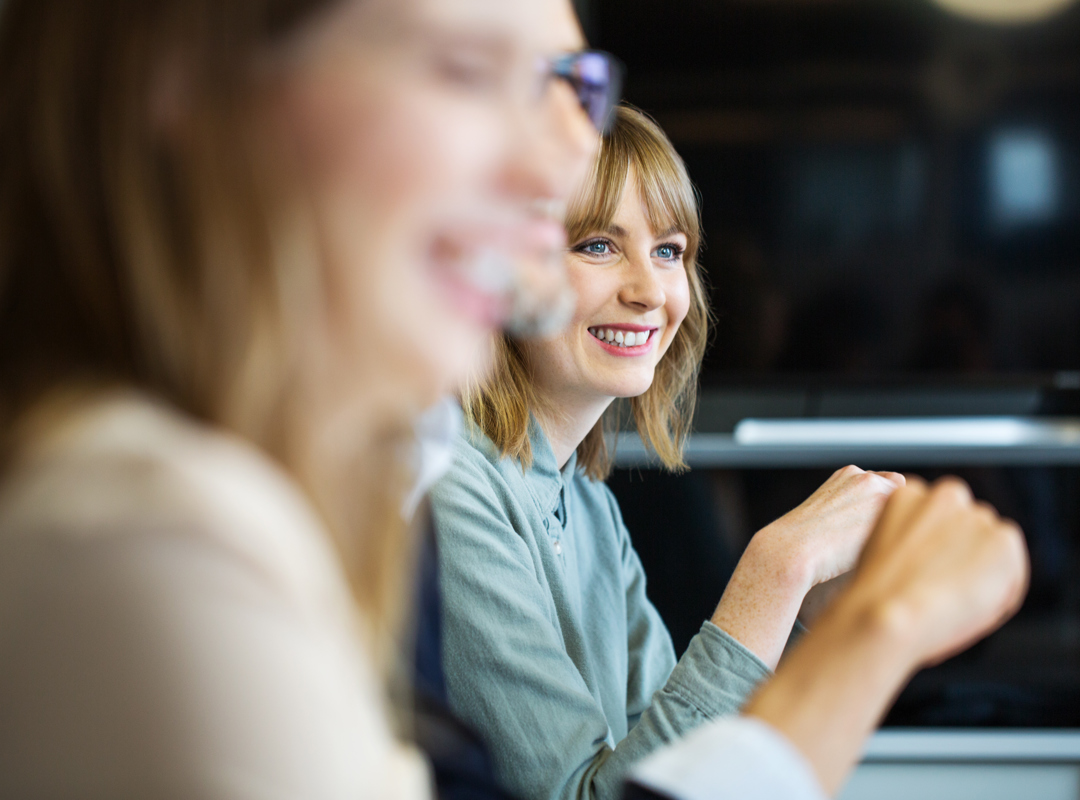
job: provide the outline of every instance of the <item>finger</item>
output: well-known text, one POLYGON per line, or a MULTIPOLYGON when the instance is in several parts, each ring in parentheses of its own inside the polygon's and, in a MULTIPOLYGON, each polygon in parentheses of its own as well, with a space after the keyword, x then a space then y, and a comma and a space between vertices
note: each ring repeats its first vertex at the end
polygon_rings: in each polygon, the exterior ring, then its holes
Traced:
POLYGON ((830 476, 830 480, 840 478, 853 476, 863 474, 865 471, 855 465, 849 464, 837 470, 830 476))
POLYGON ((898 487, 903 487, 906 482, 905 476, 900 473, 888 471, 875 471, 874 474, 888 481, 898 487))
POLYGON ((887 501, 868 542, 866 550, 870 551, 882 547, 887 547, 910 527, 919 511, 923 508, 929 495, 929 488, 920 480, 915 480, 896 490, 887 501))
POLYGON ((933 525, 941 522, 943 518, 975 509, 975 499, 968 484, 960 478, 953 476, 946 476, 935 481, 929 488, 929 492, 926 500, 924 518, 928 524, 933 525))
POLYGON ((961 506, 966 506, 973 503, 974 499, 969 485, 959 477, 949 475, 935 481, 930 488, 931 501, 954 503, 961 506))
POLYGON ((905 482, 905 486, 913 488, 919 488, 926 489, 928 484, 921 476, 914 474, 904 474, 905 482))

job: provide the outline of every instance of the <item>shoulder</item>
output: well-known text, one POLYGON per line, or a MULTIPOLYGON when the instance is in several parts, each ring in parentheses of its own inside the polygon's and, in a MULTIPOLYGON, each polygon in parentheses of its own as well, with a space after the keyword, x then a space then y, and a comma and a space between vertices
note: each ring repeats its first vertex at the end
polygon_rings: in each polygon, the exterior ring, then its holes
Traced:
POLYGON ((379 680, 370 666, 344 576, 323 530, 298 489, 260 451, 144 399, 123 398, 89 408, 18 462, 0 487, 0 629, 9 647, 3 668, 17 679, 0 684, 0 701, 20 735, 19 749, 34 756, 14 765, 0 753, 0 795, 12 787, 37 786, 64 777, 35 770, 34 763, 77 763, 70 773, 110 789, 111 796, 154 796, 158 778, 180 781, 189 796, 223 796, 205 784, 252 766, 295 796, 320 797, 352 795, 370 778, 364 771, 391 758, 393 743, 382 719, 379 680), (72 758, 71 754, 100 753, 101 758, 72 758))
MULTIPOLYGON (((336 586, 341 580, 329 539, 299 489, 271 461, 252 446, 189 419, 168 408, 137 395, 124 395, 98 402, 79 413, 17 463, 0 486, 0 561, 18 557, 48 570, 50 560, 63 551, 106 551, 119 555, 165 537, 235 563, 294 598, 325 594, 318 586, 336 586)), ((122 569, 126 559, 117 557, 116 569, 122 569)))
POLYGON ((536 502, 528 485, 528 475, 517 461, 501 456, 495 446, 482 434, 464 432, 455 445, 452 468, 435 485, 430 494, 430 503, 443 569, 450 569, 457 565, 472 571, 481 563, 489 563, 500 552, 515 562, 530 563, 534 561, 535 540, 542 525, 536 502), (483 561, 478 561, 478 554, 483 554, 483 561))
POLYGON ((495 445, 486 435, 474 429, 467 429, 459 435, 454 443, 451 468, 434 486, 431 493, 432 505, 437 515, 442 509, 451 508, 471 501, 502 506, 512 505, 526 494, 526 472, 516 460, 501 455, 495 445))

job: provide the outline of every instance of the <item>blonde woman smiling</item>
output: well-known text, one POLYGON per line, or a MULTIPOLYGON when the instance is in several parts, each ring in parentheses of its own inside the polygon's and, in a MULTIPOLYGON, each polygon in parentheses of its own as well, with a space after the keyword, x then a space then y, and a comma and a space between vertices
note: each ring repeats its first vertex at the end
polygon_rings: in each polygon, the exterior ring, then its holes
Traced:
POLYGON ((444 657, 451 702, 489 741, 501 779, 524 798, 616 798, 629 767, 657 747, 718 716, 734 713, 776 665, 808 589, 850 570, 880 511, 904 477, 849 467, 837 472, 806 502, 754 536, 714 613, 677 661, 670 637, 646 595, 644 575, 613 497, 602 482, 612 465, 603 437, 603 419, 615 398, 627 398, 638 430, 668 468, 682 468, 681 450, 691 423, 698 369, 706 344, 708 311, 696 256, 700 239, 698 208, 685 167, 660 129, 640 112, 621 107, 589 181, 570 208, 568 272, 580 303, 569 327, 556 338, 525 343, 503 338, 493 376, 464 397, 469 429, 458 449, 454 468, 432 494, 440 545, 446 626, 444 657))

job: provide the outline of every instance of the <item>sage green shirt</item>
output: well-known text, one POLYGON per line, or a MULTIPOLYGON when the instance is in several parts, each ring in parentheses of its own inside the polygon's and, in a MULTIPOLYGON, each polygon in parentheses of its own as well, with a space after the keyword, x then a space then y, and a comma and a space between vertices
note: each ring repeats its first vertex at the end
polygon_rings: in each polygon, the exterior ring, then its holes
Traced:
POLYGON ((576 455, 560 470, 545 435, 534 420, 529 428, 535 463, 525 473, 518 462, 500 458, 493 443, 480 433, 466 433, 457 444, 452 471, 434 487, 431 500, 438 536, 444 604, 444 661, 451 705, 487 739, 502 783, 523 798, 618 798, 630 768, 653 750, 713 718, 736 712, 769 670, 756 656, 707 621, 677 663, 668 631, 646 595, 646 579, 613 496, 604 483, 591 480, 576 468, 576 455))

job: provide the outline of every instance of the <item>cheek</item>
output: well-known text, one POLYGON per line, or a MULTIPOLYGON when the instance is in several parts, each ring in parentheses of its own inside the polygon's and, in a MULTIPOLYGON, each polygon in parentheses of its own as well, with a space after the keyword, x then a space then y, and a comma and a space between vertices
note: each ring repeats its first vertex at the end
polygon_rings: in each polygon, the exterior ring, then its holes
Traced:
POLYGON ((348 196, 371 215, 388 220, 418 220, 483 194, 493 186, 501 151, 498 121, 478 104, 465 102, 447 91, 438 91, 377 74, 365 76, 338 75, 311 82, 296 93, 295 116, 304 159, 316 192, 329 191, 338 196, 348 196))
POLYGON ((582 263, 572 256, 566 260, 568 281, 576 296, 576 308, 572 326, 579 329, 583 326, 603 321, 603 311, 609 304, 616 303, 619 288, 617 271, 604 269, 593 264, 582 263))
POLYGON ((666 303, 665 308, 667 314, 668 326, 662 353, 666 353, 678 330, 688 314, 691 301, 689 282, 685 271, 680 271, 673 276, 665 288, 666 303))
POLYGON ((667 296, 668 300, 667 305, 669 319, 675 321, 676 325, 681 325, 688 313, 691 301, 691 293, 688 278, 685 272, 681 272, 667 296))
POLYGON ((498 128, 480 112, 437 92, 397 91, 390 80, 376 81, 325 75, 295 89, 287 111, 319 228, 320 248, 329 265, 329 307, 334 333, 362 360, 405 380, 451 389, 479 360, 486 331, 458 313, 434 282, 428 268, 431 245, 455 207, 490 190, 500 149, 492 134, 498 128))

